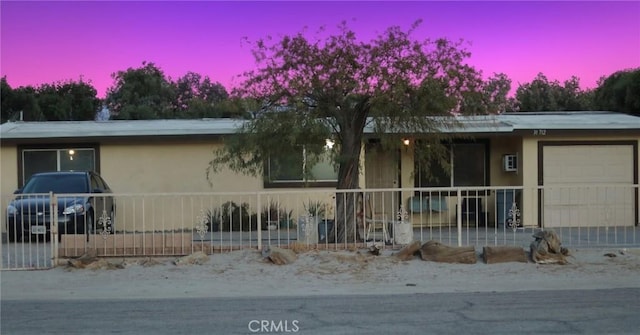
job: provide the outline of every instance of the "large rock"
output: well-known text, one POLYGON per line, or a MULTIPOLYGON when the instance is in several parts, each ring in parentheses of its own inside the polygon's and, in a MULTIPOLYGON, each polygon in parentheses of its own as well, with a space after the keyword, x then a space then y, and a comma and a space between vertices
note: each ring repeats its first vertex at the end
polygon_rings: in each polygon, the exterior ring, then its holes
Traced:
POLYGON ((179 266, 182 265, 201 265, 205 263, 209 260, 209 256, 205 253, 201 251, 199 251, 192 254, 179 258, 174 261, 174 264, 179 266))
POLYGON ((474 246, 460 247, 453 247, 445 245, 437 241, 432 240, 425 243, 420 249, 421 258, 426 261, 450 263, 475 264, 477 260, 474 246))
POLYGON ((297 259, 297 255, 292 250, 279 248, 275 247, 265 247, 262 253, 264 257, 268 259, 272 262, 277 265, 284 265, 293 263, 297 259))
POLYGON ((68 260, 68 265, 75 268, 84 268, 88 265, 97 261, 97 253, 95 249, 90 249, 85 252, 85 253, 78 257, 73 259, 68 260))

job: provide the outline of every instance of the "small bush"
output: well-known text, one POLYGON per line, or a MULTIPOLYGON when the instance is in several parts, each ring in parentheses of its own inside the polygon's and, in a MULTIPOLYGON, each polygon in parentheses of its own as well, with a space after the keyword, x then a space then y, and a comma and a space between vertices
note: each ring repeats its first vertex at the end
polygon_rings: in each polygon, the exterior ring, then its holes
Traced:
POLYGON ((221 206, 207 211, 205 215, 208 222, 208 227, 210 231, 255 231, 257 227, 257 220, 251 218, 256 216, 249 213, 249 205, 245 203, 238 205, 234 202, 230 201, 225 203, 221 206))
POLYGON ((262 229, 264 230, 268 228, 269 222, 277 222, 279 227, 286 228, 292 227, 293 225, 292 215, 293 211, 291 210, 288 211, 284 208, 276 201, 272 200, 268 207, 263 208, 261 213, 262 229))

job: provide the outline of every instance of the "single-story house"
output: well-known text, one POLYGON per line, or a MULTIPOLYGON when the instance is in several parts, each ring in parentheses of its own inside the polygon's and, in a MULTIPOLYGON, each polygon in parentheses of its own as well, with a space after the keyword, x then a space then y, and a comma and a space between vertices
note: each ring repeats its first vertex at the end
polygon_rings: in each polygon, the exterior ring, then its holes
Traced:
MULTIPOLYGON (((426 188, 464 188, 513 187, 517 193, 522 225, 537 226, 544 216, 552 219, 558 209, 577 211, 602 204, 607 208, 605 216, 614 211, 618 226, 638 226, 638 196, 640 117, 612 112, 531 112, 479 116, 459 117, 462 126, 456 130, 471 139, 454 142, 451 148, 451 171, 436 179, 421 178, 421 173, 415 173, 414 154, 411 138, 407 138, 405 149, 391 152, 379 151, 372 130, 366 130, 363 145, 361 189, 400 189, 397 203, 411 208, 416 195, 426 188), (587 187, 595 185, 621 185, 629 187, 614 188, 606 194, 585 195, 587 187), (578 185, 584 188, 572 193, 566 190, 542 193, 542 189, 560 188, 567 185, 578 185)), ((50 122, 8 122, 0 126, 1 149, 0 154, 2 205, 6 207, 5 199, 33 173, 46 170, 89 169, 99 172, 117 193, 253 192, 273 190, 297 190, 301 187, 328 190, 335 188, 337 173, 327 162, 320 162, 314 169, 317 181, 304 181, 282 172, 267 179, 245 176, 229 171, 223 171, 211 177, 212 186, 206 180, 205 171, 215 149, 221 147, 224 136, 232 136, 240 121, 225 119, 201 119, 195 120, 66 121, 50 122)), ((447 205, 431 203, 432 209, 454 206, 455 193, 446 193, 447 205)), ((426 219, 418 219, 421 209, 412 208, 416 224, 425 224, 426 219)), ((579 216, 585 225, 599 225, 588 216, 579 216)), ((485 203, 489 217, 497 214, 485 203)))

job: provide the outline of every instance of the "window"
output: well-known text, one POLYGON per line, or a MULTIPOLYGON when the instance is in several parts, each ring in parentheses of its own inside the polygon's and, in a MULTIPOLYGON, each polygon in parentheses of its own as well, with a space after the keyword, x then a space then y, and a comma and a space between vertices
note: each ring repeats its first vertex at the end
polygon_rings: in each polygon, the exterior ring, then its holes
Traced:
POLYGON ((436 162, 431 163, 431 171, 424 171, 417 165, 416 170, 415 187, 442 187, 465 186, 484 186, 488 185, 488 142, 474 142, 472 143, 455 143, 450 146, 450 160, 451 170, 447 172, 436 162))
POLYGON ((302 149, 298 151, 279 154, 277 157, 271 157, 266 165, 265 177, 266 177, 265 187, 298 187, 309 186, 328 187, 335 186, 337 179, 337 171, 332 164, 329 154, 325 154, 315 165, 309 168, 313 179, 305 179, 303 171, 306 167, 307 162, 305 149, 302 149))
POLYGON ((70 147, 36 148, 38 147, 22 148, 18 151, 20 155, 19 159, 21 176, 19 178, 19 184, 23 185, 28 178, 35 173, 53 171, 78 170, 88 170, 92 171, 96 170, 96 147, 70 147))

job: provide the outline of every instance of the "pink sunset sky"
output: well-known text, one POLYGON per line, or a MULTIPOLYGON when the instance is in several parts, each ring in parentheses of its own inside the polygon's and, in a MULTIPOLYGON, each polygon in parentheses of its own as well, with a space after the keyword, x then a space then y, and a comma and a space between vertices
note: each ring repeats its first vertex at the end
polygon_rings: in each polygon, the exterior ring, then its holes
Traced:
POLYGON ((248 41, 297 33, 307 28, 311 35, 323 26, 330 31, 344 20, 360 39, 369 40, 390 26, 399 26, 407 30, 415 20, 422 19, 423 23, 414 34, 414 38, 447 38, 452 40, 465 39, 473 56, 467 61, 488 76, 498 72, 506 73, 512 80, 513 91, 521 84, 531 81, 541 71, 551 80, 565 81, 574 75, 580 78, 583 88, 594 88, 599 78, 620 70, 640 67, 640 2, 462 2, 458 1, 436 2, 348 2, 336 1, 314 2, 305 1, 293 2, 144 1, 27 2, 1 1, 1 55, 0 72, 13 88, 82 78, 96 87, 99 97, 104 97, 108 88, 114 84, 111 74, 132 67, 140 67, 143 61, 154 62, 173 80, 189 71, 197 72, 223 84, 229 89, 238 82, 236 76, 255 67, 248 41))

